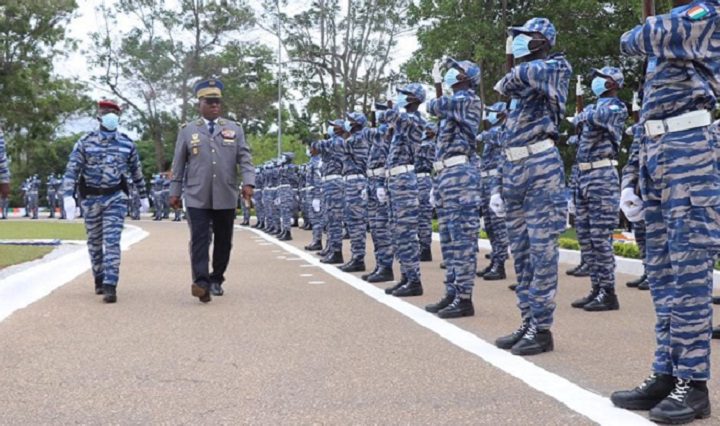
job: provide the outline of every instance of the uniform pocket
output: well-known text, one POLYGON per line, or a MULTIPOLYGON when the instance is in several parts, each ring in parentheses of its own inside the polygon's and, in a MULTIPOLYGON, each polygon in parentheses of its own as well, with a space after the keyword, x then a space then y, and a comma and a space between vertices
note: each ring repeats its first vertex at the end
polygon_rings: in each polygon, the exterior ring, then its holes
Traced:
POLYGON ((688 234, 688 241, 690 248, 700 250, 720 250, 720 186, 716 183, 696 187, 690 189, 690 206, 686 222, 688 234))

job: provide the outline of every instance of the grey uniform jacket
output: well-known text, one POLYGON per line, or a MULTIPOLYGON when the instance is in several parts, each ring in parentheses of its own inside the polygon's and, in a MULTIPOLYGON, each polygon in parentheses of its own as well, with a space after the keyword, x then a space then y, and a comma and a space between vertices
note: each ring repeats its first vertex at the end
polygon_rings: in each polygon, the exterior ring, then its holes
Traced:
POLYGON ((197 119, 188 123, 181 128, 177 138, 172 169, 173 179, 170 189, 170 196, 180 196, 184 189, 185 206, 192 208, 215 209, 236 209, 238 194, 238 181, 237 170, 239 165, 242 176, 242 180, 245 184, 254 186, 255 180, 254 167, 249 147, 245 140, 242 127, 234 121, 220 118, 215 121, 214 135, 210 135, 209 129, 203 119, 197 119))

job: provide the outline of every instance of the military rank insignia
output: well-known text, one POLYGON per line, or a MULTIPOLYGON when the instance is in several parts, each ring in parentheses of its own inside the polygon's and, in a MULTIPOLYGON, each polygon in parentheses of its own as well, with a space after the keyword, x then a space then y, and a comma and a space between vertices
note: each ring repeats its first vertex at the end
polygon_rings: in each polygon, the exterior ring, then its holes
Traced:
POLYGON ((236 132, 233 130, 228 129, 224 129, 221 133, 221 134, 223 138, 223 145, 227 145, 236 143, 235 142, 236 132))
POLYGON ((691 8, 687 11, 687 16, 692 20, 698 20, 702 19, 708 15, 709 11, 705 5, 701 4, 691 8))
POLYGON ((194 133, 191 137, 191 151, 192 155, 198 155, 199 153, 200 138, 198 133, 194 133))

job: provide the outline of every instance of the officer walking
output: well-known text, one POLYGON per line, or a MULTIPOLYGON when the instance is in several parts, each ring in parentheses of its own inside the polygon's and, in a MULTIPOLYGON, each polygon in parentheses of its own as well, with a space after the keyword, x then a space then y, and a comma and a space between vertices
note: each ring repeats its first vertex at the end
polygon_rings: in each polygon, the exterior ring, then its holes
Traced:
POLYGON ((64 206, 67 219, 74 219, 76 204, 73 195, 77 184, 85 216, 84 221, 88 239, 87 244, 92 266, 96 294, 103 295, 104 303, 113 303, 117 302, 116 289, 119 278, 120 252, 120 239, 127 208, 127 184, 128 178, 141 189, 142 204, 145 211, 150 207, 144 189, 144 183, 139 156, 134 143, 127 135, 118 131, 118 126, 121 109, 114 101, 100 100, 98 106, 99 130, 89 132, 75 144, 67 165, 63 184, 64 206))
POLYGON ((650 18, 621 37, 622 54, 647 59, 640 124, 646 129, 639 143, 639 174, 623 179, 621 207, 631 222, 644 218, 647 229, 647 274, 656 314, 656 346, 652 372, 642 385, 632 390, 616 392, 610 398, 616 406, 628 409, 649 410, 650 421, 679 424, 710 416, 711 410, 707 383, 710 378, 710 343, 712 328, 711 294, 713 266, 720 249, 720 176, 716 154, 718 135, 711 130, 712 114, 720 94, 720 26, 720 2, 716 0, 689 1, 674 0, 670 13, 650 18), (634 187, 639 180, 642 199, 635 194, 634 187))
POLYGON ((222 286, 232 247, 233 227, 238 196, 237 181, 237 170, 239 165, 244 184, 242 191, 245 200, 252 198, 255 176, 251 153, 245 139, 242 127, 237 123, 221 117, 223 83, 215 78, 198 82, 195 86, 195 93, 199 100, 199 110, 201 117, 182 126, 177 138, 172 169, 173 180, 170 189, 170 204, 177 209, 182 207, 180 196, 184 193, 187 218, 190 230, 190 253, 192 276, 191 294, 204 303, 210 302, 211 295, 220 296, 224 293, 222 286), (213 242, 212 273, 209 269, 209 247, 212 233, 213 242))
POLYGON ((510 28, 509 33, 512 37, 512 55, 521 62, 494 86, 497 92, 512 99, 506 125, 505 146, 505 159, 502 163, 502 188, 493 188, 490 206, 498 216, 505 217, 518 281, 516 292, 522 319, 521 326, 512 334, 495 340, 498 347, 511 350, 514 355, 532 355, 553 350, 553 339, 550 329, 553 323, 559 254, 558 237, 565 227, 567 207, 563 162, 554 143, 559 139, 558 128, 564 115, 572 68, 562 54, 548 55, 556 40, 556 29, 546 18, 533 18, 523 26, 510 28))

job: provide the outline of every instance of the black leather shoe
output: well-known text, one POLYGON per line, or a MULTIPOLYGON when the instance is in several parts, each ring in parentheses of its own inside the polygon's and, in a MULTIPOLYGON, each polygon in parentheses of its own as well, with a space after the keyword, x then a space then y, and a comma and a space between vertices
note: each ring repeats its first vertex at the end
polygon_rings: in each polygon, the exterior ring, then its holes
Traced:
POLYGON ((639 284, 646 280, 647 278, 646 274, 643 274, 642 276, 634 280, 628 281, 626 284, 627 287, 632 288, 637 288, 639 284))
POLYGON ((604 289, 601 289, 595 298, 591 301, 583 306, 584 311, 595 312, 604 311, 619 310, 619 304, 617 296, 614 292, 612 294, 604 289))
POLYGON ((589 303, 595 299, 598 295, 600 290, 597 288, 593 287, 588 295, 582 298, 576 300, 571 303, 572 308, 582 308, 589 303))
POLYGON ((573 275, 576 277, 586 277, 590 276, 590 269, 589 265, 585 263, 586 264, 581 264, 579 268, 577 269, 573 275))
POLYGON ((379 267, 377 264, 374 269, 372 271, 361 275, 361 279, 365 281, 367 281, 368 277, 374 274, 378 271, 379 267))
POLYGON ((311 223, 306 221, 307 222, 304 222, 302 229, 307 231, 312 230, 312 225, 311 223))
POLYGON ((425 247, 421 249, 420 256, 420 262, 430 262, 433 260, 432 256, 432 252, 430 247, 425 247))
POLYGON ((116 286, 108 285, 103 285, 102 287, 103 297, 103 301, 109 304, 118 302, 117 301, 116 290, 116 286))
POLYGON ((508 290, 515 291, 518 285, 519 284, 515 283, 508 286, 508 290))
POLYGON ((327 245, 324 249, 316 253, 317 255, 321 257, 326 257, 329 253, 330 255, 330 247, 328 246, 327 245))
POLYGON ((720 327, 713 327, 712 332, 712 339, 720 339, 720 327))
POLYGON ((437 313, 452 304, 455 299, 455 295, 448 294, 446 293, 444 297, 434 304, 426 305, 425 310, 431 313, 437 313))
POLYGON ((404 297, 421 296, 423 293, 423 288, 421 283, 418 279, 413 281, 409 281, 404 285, 393 292, 393 296, 398 297, 404 297))
POLYGON ((581 262, 581 263, 573 268, 566 270, 566 275, 575 276, 576 272, 581 269, 584 265, 585 264, 581 262))
POLYGON ((492 269, 493 265, 492 263, 487 266, 487 267, 480 271, 477 271, 475 276, 482 277, 492 269))
POLYGON ((719 305, 720 305, 720 297, 716 296, 713 296, 712 299, 712 304, 719 305))
POLYGON ((191 293, 194 297, 198 297, 199 300, 203 303, 207 303, 211 301, 211 293, 207 288, 196 283, 193 283, 191 287, 191 293))
POLYGON ((550 330, 537 330, 535 326, 530 325, 521 339, 512 347, 511 352, 513 355, 526 356, 534 355, 555 350, 552 334, 550 330))
POLYGON ((219 283, 210 283, 210 287, 209 290, 211 295, 214 296, 222 296, 224 295, 224 291, 221 284, 219 283))
POLYGON ((367 282, 372 283, 389 282, 394 280, 394 273, 392 267, 380 267, 376 272, 372 274, 367 278, 367 282))
MULTIPOLYGON (((240 223, 241 226, 249 226, 250 222, 247 220, 244 221, 240 223)), ((177 219, 173 220, 176 221, 177 221, 177 219)))
POLYGON ((281 241, 290 241, 293 239, 290 230, 285 230, 279 235, 278 239, 281 241))
POLYGON ((503 336, 496 339, 495 344, 497 348, 504 349, 510 349, 524 336, 528 329, 529 325, 528 323, 524 322, 519 328, 509 335, 503 336))
POLYGON ((483 275, 483 279, 487 281, 491 281, 502 280, 506 279, 506 274, 505 267, 504 263, 496 263, 492 265, 491 269, 483 275))
POLYGON ((660 423, 673 424, 680 424, 689 423, 696 419, 702 419, 710 417, 711 409, 709 398, 709 394, 706 383, 702 382, 678 379, 672 392, 663 400, 650 410, 649 415, 650 420, 660 423))
POLYGON ((649 283, 650 282, 646 279, 638 285, 637 289, 642 291, 646 291, 650 290, 649 283))
POLYGON ((322 249, 322 245, 320 241, 315 241, 310 244, 305 246, 304 249, 307 251, 321 251, 322 249))
POLYGON ((363 259, 358 257, 359 258, 354 258, 350 260, 350 261, 339 267, 341 271, 349 273, 356 272, 362 272, 366 270, 366 267, 363 259))
POLYGON ((474 307, 471 299, 465 299, 457 297, 452 303, 437 313, 438 317, 446 319, 453 318, 457 318, 470 316, 474 316, 474 307))
POLYGON ((447 269, 446 266, 445 262, 444 261, 440 263, 440 268, 443 269, 447 269))
POLYGON ((103 293, 103 282, 104 278, 103 276, 99 276, 94 279, 95 293, 97 295, 102 295, 103 293))
POLYGON ((385 289, 385 294, 389 294, 388 295, 392 294, 397 290, 405 285, 408 281, 406 276, 402 274, 401 279, 401 280, 392 286, 385 289))
POLYGON ((631 390, 627 391, 617 391, 612 393, 610 398, 613 404, 617 407, 630 410, 649 410, 658 404, 663 400, 672 392, 675 387, 675 378, 670 375, 657 374, 653 373, 642 384, 631 390))
POLYGON ((343 255, 341 251, 337 251, 329 254, 324 258, 320 261, 323 263, 328 264, 340 264, 344 263, 343 255))
POLYGON ((487 253, 484 255, 485 259, 490 260, 492 255, 490 254, 492 253, 487 253))

